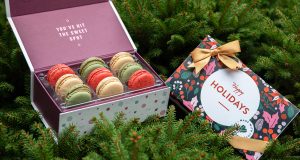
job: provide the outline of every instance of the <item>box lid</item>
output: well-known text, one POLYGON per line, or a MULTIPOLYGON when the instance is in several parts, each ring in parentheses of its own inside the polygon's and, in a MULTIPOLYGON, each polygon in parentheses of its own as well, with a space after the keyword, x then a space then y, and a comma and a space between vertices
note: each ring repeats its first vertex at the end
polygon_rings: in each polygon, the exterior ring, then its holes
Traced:
POLYGON ((49 0, 6 0, 6 7, 8 19, 12 27, 26 59, 32 71, 45 67, 48 67, 60 63, 68 63, 84 59, 93 56, 103 56, 122 51, 134 51, 136 48, 124 25, 111 1, 105 0, 61 0, 57 1, 49 0))

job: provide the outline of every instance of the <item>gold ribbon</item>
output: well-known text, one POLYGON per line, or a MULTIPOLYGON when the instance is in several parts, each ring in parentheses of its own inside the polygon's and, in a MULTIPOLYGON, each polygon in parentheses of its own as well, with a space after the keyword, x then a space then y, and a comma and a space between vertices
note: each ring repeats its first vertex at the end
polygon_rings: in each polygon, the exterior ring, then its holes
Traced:
POLYGON ((196 75, 197 74, 209 63, 209 62, 212 56, 217 56, 219 60, 229 68, 233 70, 235 70, 242 67, 239 59, 235 56, 238 52, 241 52, 240 45, 238 40, 236 40, 223 45, 213 50, 209 49, 205 49, 197 48, 193 51, 192 51, 191 55, 193 59, 193 63, 187 67, 191 68, 195 68, 196 75))
POLYGON ((264 153, 265 150, 269 143, 269 142, 261 140, 246 138, 237 136, 233 136, 229 141, 229 142, 234 148, 239 149, 247 150, 252 151, 263 153, 264 153))

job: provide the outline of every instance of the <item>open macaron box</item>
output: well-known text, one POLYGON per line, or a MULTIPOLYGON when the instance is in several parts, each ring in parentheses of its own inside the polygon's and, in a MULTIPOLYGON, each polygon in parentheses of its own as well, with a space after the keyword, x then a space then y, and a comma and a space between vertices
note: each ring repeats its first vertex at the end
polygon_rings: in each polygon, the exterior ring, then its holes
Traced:
POLYGON ((22 50, 31 71, 31 99, 33 107, 39 112, 45 126, 51 128, 56 135, 60 133, 71 124, 76 126, 82 135, 83 134, 90 132, 93 126, 91 119, 98 116, 102 111, 107 118, 112 120, 117 113, 124 112, 126 119, 138 118, 142 121, 146 119, 149 115, 157 114, 161 116, 165 116, 169 98, 169 89, 162 80, 145 60, 138 54, 135 46, 116 10, 112 2, 108 0, 62 0, 58 1, 48 0, 5 0, 8 19, 22 50), (137 62, 139 63, 155 77, 156 83, 154 86, 133 91, 129 91, 124 83, 125 92, 122 94, 101 99, 96 96, 95 92, 91 89, 93 97, 91 101, 85 103, 72 106, 66 106, 64 102, 55 94, 54 90, 48 83, 46 77, 48 70, 54 65, 63 63, 71 67, 77 74, 81 63, 86 59, 94 56, 102 58, 108 65, 111 58, 117 53, 123 51, 131 53, 137 62))

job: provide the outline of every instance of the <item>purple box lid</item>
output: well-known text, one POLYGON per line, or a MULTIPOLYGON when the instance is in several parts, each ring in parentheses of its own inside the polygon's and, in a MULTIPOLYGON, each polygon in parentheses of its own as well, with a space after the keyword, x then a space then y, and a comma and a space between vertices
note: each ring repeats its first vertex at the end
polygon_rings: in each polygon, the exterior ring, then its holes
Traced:
POLYGON ((68 63, 85 59, 92 56, 103 56, 122 51, 132 51, 136 49, 127 31, 114 8, 111 1, 103 0, 60 0, 58 4, 52 0, 29 0, 7 0, 6 3, 8 11, 8 17, 10 20, 12 27, 16 29, 15 33, 17 37, 29 64, 34 70, 54 65, 60 63, 68 63), (35 7, 26 4, 34 3, 35 7), (23 11, 19 8, 24 4, 23 11))

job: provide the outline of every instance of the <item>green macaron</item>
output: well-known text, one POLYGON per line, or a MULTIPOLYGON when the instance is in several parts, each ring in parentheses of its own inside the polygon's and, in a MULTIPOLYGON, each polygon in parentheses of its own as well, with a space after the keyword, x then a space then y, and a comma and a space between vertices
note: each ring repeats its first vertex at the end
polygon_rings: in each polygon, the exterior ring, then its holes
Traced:
POLYGON ((80 69, 79 71, 81 76, 85 79, 87 78, 92 71, 98 68, 106 67, 107 69, 107 66, 105 62, 100 58, 96 57, 91 57, 86 60, 81 64, 80 69))
POLYGON ((66 96, 65 101, 67 106, 69 106, 79 104, 93 100, 92 99, 92 97, 90 89, 87 85, 83 84, 78 84, 71 87, 70 88, 66 96))
POLYGON ((135 62, 131 63, 128 63, 122 66, 118 74, 119 79, 124 83, 128 82, 128 81, 132 74, 133 74, 137 71, 143 69, 143 67, 139 64, 135 62))

